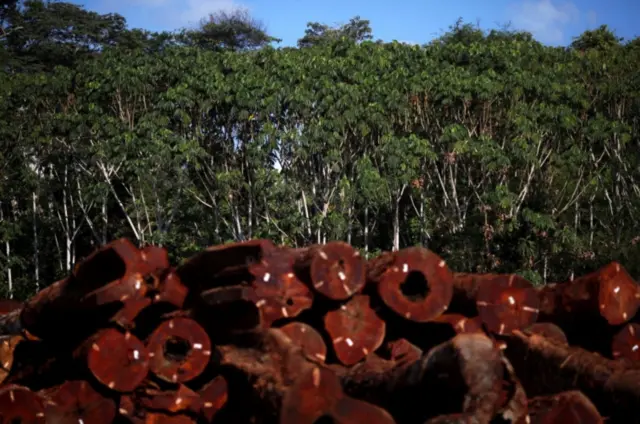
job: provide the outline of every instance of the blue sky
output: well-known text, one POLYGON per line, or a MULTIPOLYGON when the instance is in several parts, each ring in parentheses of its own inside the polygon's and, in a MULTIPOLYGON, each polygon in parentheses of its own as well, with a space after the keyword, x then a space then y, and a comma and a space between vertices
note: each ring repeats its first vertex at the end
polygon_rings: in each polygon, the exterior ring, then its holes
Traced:
POLYGON ((376 38, 424 44, 445 30, 461 16, 467 22, 479 23, 482 28, 494 28, 508 22, 515 28, 531 31, 539 41, 552 45, 565 45, 584 30, 607 24, 620 36, 629 39, 640 34, 640 0, 419 0, 407 0, 394 2, 379 0, 70 0, 101 13, 116 12, 125 16, 130 26, 152 30, 171 30, 195 25, 200 18, 218 10, 227 10, 237 7, 247 8, 254 17, 264 22, 271 34, 284 40, 282 45, 295 45, 297 39, 301 37, 308 21, 316 21, 329 24, 345 23, 356 14, 370 21, 376 38))

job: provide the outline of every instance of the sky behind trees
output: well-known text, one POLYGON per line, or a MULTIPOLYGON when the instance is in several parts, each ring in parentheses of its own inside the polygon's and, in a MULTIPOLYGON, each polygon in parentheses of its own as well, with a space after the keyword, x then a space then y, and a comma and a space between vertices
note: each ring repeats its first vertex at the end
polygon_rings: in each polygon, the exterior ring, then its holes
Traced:
POLYGON ((637 20, 640 15, 640 0, 493 0, 486 2, 475 0, 444 1, 440 0, 406 0, 395 2, 376 0, 150 0, 73 0, 89 9, 103 13, 116 12, 125 16, 130 26, 154 30, 171 30, 196 24, 200 19, 213 12, 241 7, 249 9, 252 15, 265 23, 272 35, 283 40, 281 45, 293 46, 304 31, 307 21, 313 21, 334 24, 344 23, 357 14, 371 22, 375 37, 387 41, 396 40, 414 43, 425 43, 438 35, 461 16, 465 22, 478 22, 483 29, 498 27, 510 21, 514 29, 522 29, 532 32, 536 39, 549 45, 568 45, 572 38, 587 30, 606 24, 620 36, 629 39, 639 34, 637 20))

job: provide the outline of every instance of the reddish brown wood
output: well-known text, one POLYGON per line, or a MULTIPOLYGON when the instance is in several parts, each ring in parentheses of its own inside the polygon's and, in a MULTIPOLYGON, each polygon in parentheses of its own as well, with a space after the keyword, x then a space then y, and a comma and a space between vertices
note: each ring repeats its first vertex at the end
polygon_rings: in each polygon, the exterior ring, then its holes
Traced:
POLYGON ((325 361, 327 352, 327 348, 320 334, 311 326, 300 322, 292 322, 280 328, 280 330, 290 338, 293 342, 301 347, 304 354, 312 358, 321 362, 325 361))
POLYGON ((363 295, 356 295, 345 304, 327 314, 324 319, 325 328, 331 339, 335 353, 340 362, 346 365, 353 365, 378 348, 384 340, 386 325, 376 314, 370 306, 369 296, 363 295))
POLYGON ((25 387, 14 385, 9 385, 0 388, 0 423, 16 423, 45 424, 44 401, 42 397, 25 387))
POLYGON ((530 326, 536 321, 539 311, 539 300, 536 292, 530 282, 514 274, 508 275, 495 275, 483 281, 478 288, 476 299, 476 305, 481 319, 486 328, 490 331, 497 334, 508 334, 517 329, 523 329, 530 326))
POLYGON ((45 412, 47 423, 80 423, 111 424, 116 416, 116 404, 114 400, 105 397, 95 391, 87 381, 81 380, 72 380, 65 383, 51 390, 46 391, 48 400, 45 412))
POLYGON ((444 323, 450 325, 457 334, 464 333, 484 333, 482 326, 482 321, 479 316, 470 318, 460 314, 450 314, 446 313, 432 320, 437 323, 444 323))
POLYGON ((333 409, 340 398, 344 396, 339 379, 334 372, 325 368, 315 367, 308 370, 298 378, 288 391, 286 392, 282 401, 282 408, 280 412, 280 424, 312 424, 322 417, 330 417, 333 409))
POLYGON ((144 422, 146 424, 195 424, 196 422, 194 419, 186 415, 176 415, 164 413, 156 412, 152 412, 147 414, 144 422))
POLYGON ((280 249, 262 257, 261 261, 250 265, 250 271, 255 279, 252 285, 257 300, 255 305, 260 308, 263 325, 269 326, 275 321, 282 318, 292 318, 297 316, 303 311, 311 307, 313 300, 313 295, 309 288, 299 280, 293 269, 294 263, 294 257, 290 251, 280 249))
POLYGON ((640 403, 640 368, 634 367, 631 362, 611 360, 580 348, 563 346, 547 340, 543 337, 535 334, 529 336, 516 330, 508 340, 508 348, 504 351, 514 368, 528 396, 543 396, 548 394, 577 389, 581 391, 598 406, 600 413, 615 422, 627 419, 637 413, 636 405, 640 403))
POLYGON ((176 268, 176 272, 183 284, 190 289, 197 292, 216 287, 239 283, 245 281, 251 277, 248 271, 249 266, 255 263, 259 263, 265 256, 276 248, 270 240, 257 239, 244 242, 232 243, 211 247, 193 256, 176 268))
POLYGON ((165 381, 176 383, 182 383, 192 380, 203 372, 209 363, 212 349, 210 338, 203 328, 194 320, 182 317, 177 317, 165 321, 152 333, 147 342, 150 359, 149 367, 154 374, 165 381))
POLYGON ((283 399, 280 420, 280 424, 312 424, 323 418, 346 424, 369 423, 394 424, 394 420, 387 412, 380 408, 362 401, 353 399, 343 394, 339 378, 332 370, 317 367, 309 370, 297 379, 294 385, 288 390, 283 399))
POLYGON ((387 349, 389 353, 389 359, 398 364, 405 364, 412 363, 418 360, 423 354, 422 350, 417 347, 405 339, 398 339, 387 344, 387 349))
POLYGON ((428 354, 412 364, 398 367, 392 362, 383 362, 376 366, 366 362, 357 365, 347 371, 342 377, 343 387, 348 395, 370 402, 389 410, 399 423, 421 422, 438 415, 462 412, 472 414, 481 422, 488 423, 503 407, 505 400, 503 389, 504 366, 500 352, 489 337, 478 333, 459 334, 450 341, 433 348, 428 354), (422 407, 416 408, 419 403, 422 407))
POLYGON ((531 424, 603 424, 604 421, 593 404, 584 394, 579 391, 568 391, 549 396, 537 397, 530 399, 529 405, 531 424))
POLYGON ((622 328, 613 339, 612 346, 612 354, 613 358, 625 358, 636 362, 640 362, 640 324, 631 323, 622 328))
POLYGON ((315 245, 305 249, 298 250, 295 267, 298 273, 307 277, 317 292, 333 300, 345 300, 362 290, 365 284, 365 262, 358 251, 348 244, 340 241, 334 241, 321 245, 315 245))
POLYGON ((13 311, 20 310, 24 305, 24 303, 22 302, 10 299, 3 299, 1 300, 0 301, 0 315, 3 315, 9 313, 13 311))
POLYGON ((199 395, 184 385, 180 384, 177 390, 160 390, 150 387, 146 387, 137 394, 136 399, 138 405, 148 410, 174 413, 183 412, 188 412, 198 414, 201 410, 201 400, 199 395))
POLYGON ((424 322, 435 319, 447 310, 453 294, 452 275, 444 260, 434 253, 421 247, 411 247, 396 252, 384 254, 380 257, 370 261, 368 265, 367 278, 376 285, 380 296, 387 306, 402 317, 418 322, 424 322))
POLYGON ((570 282, 550 284, 540 289, 541 307, 541 317, 554 322, 559 321, 563 323, 562 327, 572 325, 578 325, 586 319, 591 319, 595 316, 600 316, 605 319, 608 324, 615 325, 623 324, 636 314, 640 305, 640 290, 638 284, 632 279, 624 268, 618 262, 612 262, 607 265, 591 273, 577 278, 570 282))
POLYGON ((555 342, 565 346, 569 346, 566 336, 560 327, 552 323, 544 322, 536 323, 527 328, 525 333, 536 334, 546 338, 547 340, 555 342))
POLYGON ((228 400, 228 385, 226 379, 221 375, 215 377, 212 381, 208 383, 198 392, 201 400, 202 410, 202 414, 208 422, 212 422, 217 413, 225 406, 228 400))
POLYGON ((6 379, 10 372, 13 365, 14 359, 14 353, 19 343, 21 343, 25 338, 22 336, 13 336, 0 341, 0 384, 6 379))
POLYGON ((147 376, 149 368, 149 352, 143 343, 136 337, 128 332, 123 333, 114 329, 106 329, 100 331, 86 344, 84 349, 88 351, 87 356, 87 366, 95 378, 109 389, 120 392, 128 392, 134 390, 147 376))

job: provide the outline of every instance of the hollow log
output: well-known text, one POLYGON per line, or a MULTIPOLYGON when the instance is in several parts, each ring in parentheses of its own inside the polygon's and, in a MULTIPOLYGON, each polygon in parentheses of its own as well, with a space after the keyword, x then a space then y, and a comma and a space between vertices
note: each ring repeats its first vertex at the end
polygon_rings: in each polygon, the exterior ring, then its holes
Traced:
POLYGON ((279 319, 296 317, 302 312, 312 306, 313 300, 313 292, 302 282, 294 271, 294 257, 290 250, 278 249, 264 256, 260 262, 255 263, 250 266, 250 272, 254 278, 252 285, 256 299, 256 305, 260 309, 263 326, 267 327, 279 319))
POLYGON ((581 391, 598 406, 600 413, 612 422, 640 422, 640 417, 636 405, 640 404, 640 369, 629 362, 611 360, 577 347, 568 347, 555 343, 535 334, 528 335, 516 330, 508 339, 505 354, 510 361, 529 396, 539 396, 577 389, 581 391))
POLYGON ((419 247, 411 247, 395 252, 389 252, 369 261, 367 265, 367 279, 377 287, 377 291, 383 302, 398 315, 406 319, 418 322, 425 322, 435 319, 447 310, 453 294, 452 275, 444 260, 430 250, 419 247))
POLYGON ((182 383, 192 380, 201 374, 207 367, 211 358, 212 348, 210 338, 204 329, 194 320, 183 317, 175 317, 161 323, 148 339, 146 344, 149 354, 149 368, 159 378, 166 381, 176 383, 182 383))

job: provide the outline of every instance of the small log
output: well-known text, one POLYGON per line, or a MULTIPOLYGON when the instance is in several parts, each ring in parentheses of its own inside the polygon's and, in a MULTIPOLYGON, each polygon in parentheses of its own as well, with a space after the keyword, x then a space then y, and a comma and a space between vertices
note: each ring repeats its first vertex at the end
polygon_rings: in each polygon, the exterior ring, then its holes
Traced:
POLYGON ((321 335, 311 326, 300 322, 292 322, 280 328, 279 329, 293 341, 293 343, 301 347, 303 353, 317 361, 323 362, 326 360, 327 348, 321 335))
POLYGON ((529 400, 530 420, 530 424, 553 424, 557 423, 568 424, 603 424, 604 421, 593 404, 584 394, 579 391, 568 391, 549 396, 536 397, 529 400))
POLYGON ((365 262, 358 251, 348 244, 340 241, 335 241, 320 245, 316 245, 296 250, 295 270, 297 274, 311 285, 319 293, 332 300, 346 300, 355 294, 361 292, 365 284, 365 262))
POLYGON ((612 354, 613 358, 625 358, 632 361, 640 362, 640 324, 631 323, 633 324, 628 324, 613 338, 612 347, 612 354))
POLYGON ((116 404, 114 400, 105 397, 92 388, 88 381, 81 380, 68 381, 57 387, 45 391, 48 400, 46 403, 45 415, 48 423, 80 423, 111 424, 115 418, 116 414, 116 404))
POLYGON ((396 252, 386 253, 368 262, 367 279, 376 285, 378 293, 384 303, 397 314, 403 318, 417 322, 427 322, 440 316, 448 307, 453 295, 452 275, 444 260, 430 250, 419 247, 411 247, 396 252))
POLYGON ((536 292, 531 283, 521 277, 514 274, 508 275, 495 275, 489 279, 482 280, 482 284, 479 285, 476 296, 476 305, 479 316, 488 331, 501 335, 510 333, 514 330, 527 328, 536 321, 539 311, 539 300, 536 292))
POLYGON ((15 385, 8 385, 0 388, 0 423, 31 423, 35 424, 40 423, 45 424, 46 420, 45 415, 44 399, 38 394, 33 392, 26 387, 15 385))
POLYGON ((206 384, 198 393, 201 400, 202 410, 202 414, 206 420, 206 422, 213 422, 213 420, 216 415, 226 404, 228 400, 228 385, 226 379, 220 375, 215 377, 212 381, 206 384))
POLYGON ((6 379, 10 372, 12 368, 14 360, 14 353, 18 345, 26 339, 22 336, 11 336, 13 337, 6 338, 0 341, 0 384, 6 379))
POLYGON ((149 368, 159 378, 166 381, 176 383, 184 383, 197 377, 206 369, 211 359, 212 347, 208 334, 196 321, 183 317, 175 317, 162 322, 147 340, 147 347, 150 357, 149 368))
POLYGON ((598 406, 601 414, 614 422, 640 422, 636 406, 640 403, 640 369, 628 362, 611 360, 577 347, 566 347, 550 341, 536 334, 528 335, 516 330, 508 339, 508 347, 504 352, 510 361, 529 396, 541 396, 576 389, 581 391, 598 406), (638 417, 635 421, 629 417, 638 417))
POLYGON ((97 381, 112 390, 119 392, 129 392, 135 389, 147 376, 149 368, 149 358, 150 354, 143 343, 129 332, 123 333, 114 329, 106 329, 100 331, 81 347, 81 351, 86 352, 87 366, 97 381))
POLYGON ((336 310, 327 313, 324 319, 325 328, 331 339, 334 350, 339 361, 345 365, 349 366, 358 362, 381 346, 384 340, 386 325, 376 314, 369 304, 369 296, 363 295, 356 295, 336 310))
POLYGON ((252 284, 256 298, 256 304, 261 312, 262 322, 265 327, 269 326, 276 321, 283 318, 293 318, 297 316, 303 311, 311 307, 313 300, 313 294, 310 290, 298 277, 294 270, 294 257, 290 251, 280 249, 267 255, 259 262, 252 264, 250 271, 255 278, 252 284))

